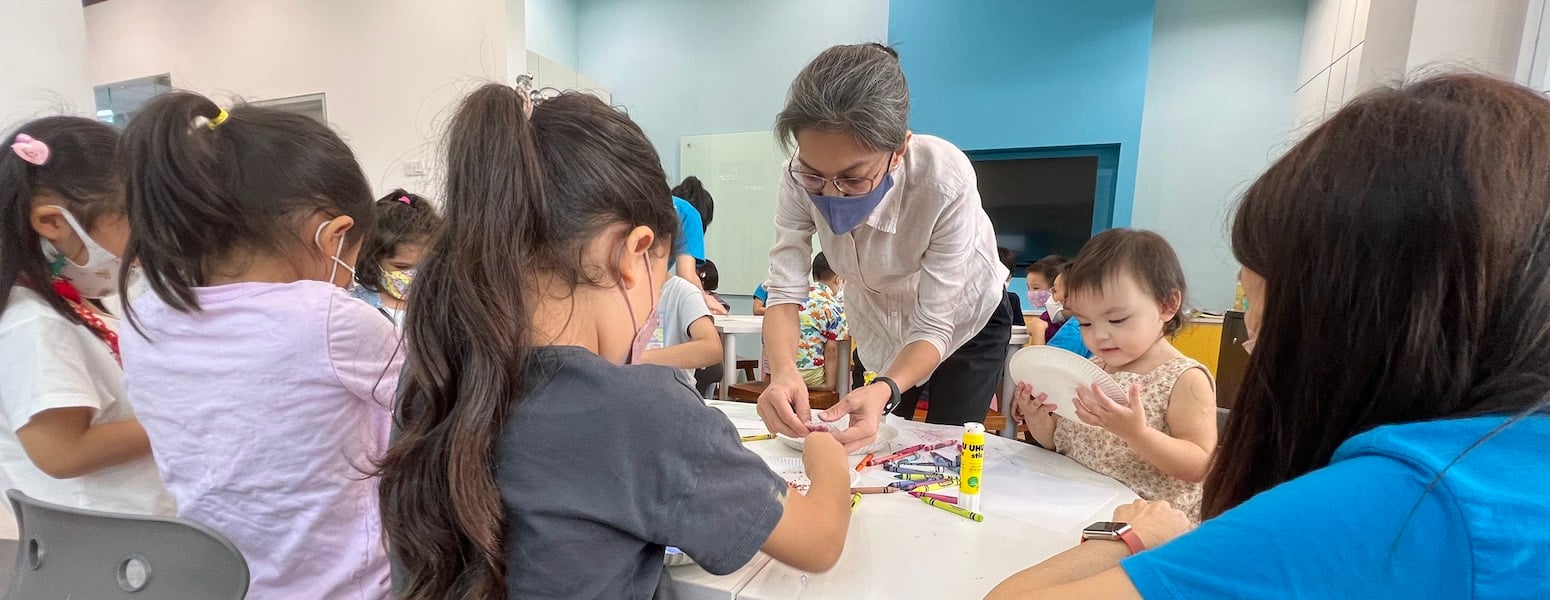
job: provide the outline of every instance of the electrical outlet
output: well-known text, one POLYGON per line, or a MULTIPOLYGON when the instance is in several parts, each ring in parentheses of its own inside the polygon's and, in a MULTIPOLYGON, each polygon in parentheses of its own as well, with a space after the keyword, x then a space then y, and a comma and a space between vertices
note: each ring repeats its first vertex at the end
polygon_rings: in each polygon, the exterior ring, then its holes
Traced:
POLYGON ((404 163, 403 171, 405 176, 416 177, 425 176, 428 172, 423 160, 411 160, 404 163))

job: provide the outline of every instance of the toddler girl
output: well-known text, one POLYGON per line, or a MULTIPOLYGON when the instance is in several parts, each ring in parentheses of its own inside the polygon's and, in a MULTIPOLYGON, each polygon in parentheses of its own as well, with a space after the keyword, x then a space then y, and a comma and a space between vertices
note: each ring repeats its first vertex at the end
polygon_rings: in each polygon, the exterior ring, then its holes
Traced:
POLYGON ((110 126, 82 117, 50 117, 29 122, 4 140, 0 155, 0 343, 0 470, 12 486, 40 500, 67 506, 113 512, 170 515, 174 508, 152 461, 150 444, 128 401, 119 361, 118 319, 105 310, 101 301, 119 288, 120 265, 129 226, 125 217, 122 178, 114 159, 118 135, 110 126))
POLYGON ((1152 232, 1117 229, 1101 233, 1086 244, 1064 275, 1066 307, 1080 328, 1084 344, 1096 354, 1093 361, 1116 379, 1129 395, 1122 403, 1106 397, 1095 388, 1075 390, 1077 413, 1084 423, 1074 423, 1052 413, 1056 406, 1047 402, 1049 393, 1072 394, 1071 390, 1040 389, 1040 382, 1019 382, 1014 410, 1025 419, 1034 440, 1132 488, 1146 500, 1164 500, 1198 520, 1202 485, 1217 440, 1214 384, 1204 366, 1182 355, 1166 338, 1183 326, 1182 302, 1187 288, 1177 256, 1164 238, 1152 232))
POLYGON ((354 278, 357 284, 353 294, 389 318, 397 327, 402 328, 409 288, 421 255, 442 223, 442 218, 431 203, 424 198, 401 189, 396 189, 375 202, 376 227, 361 249, 356 265, 354 278))
POLYGON ((307 117, 277 110, 241 105, 227 112, 200 95, 175 91, 152 100, 128 125, 122 149, 127 164, 129 217, 133 228, 124 261, 139 260, 152 291, 129 304, 128 317, 137 330, 123 337, 125 374, 130 396, 150 438, 159 469, 183 517, 219 530, 241 550, 251 570, 250 598, 383 598, 389 596, 388 567, 377 505, 377 480, 367 475, 386 450, 392 397, 401 363, 393 324, 345 291, 357 253, 375 220, 369 186, 349 147, 327 127, 307 117))

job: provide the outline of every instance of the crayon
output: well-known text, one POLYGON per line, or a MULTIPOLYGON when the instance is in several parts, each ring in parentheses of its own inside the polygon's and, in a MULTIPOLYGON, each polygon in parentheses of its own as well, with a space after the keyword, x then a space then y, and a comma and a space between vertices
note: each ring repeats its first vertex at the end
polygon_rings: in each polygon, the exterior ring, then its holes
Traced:
POLYGON ((855 494, 869 494, 890 493, 898 491, 898 488, 887 486, 870 486, 868 487, 854 487, 850 490, 855 494))
POLYGON ((934 473, 899 473, 894 476, 898 479, 908 481, 920 481, 936 479, 952 479, 956 481, 957 477, 950 475, 934 473))
POLYGON ((741 436, 741 442, 749 442, 767 440, 775 439, 777 435, 770 433, 764 434, 757 434, 741 436))
POLYGON ((936 452, 931 452, 930 455, 935 465, 950 468, 958 466, 951 460, 936 452))
POLYGON ((938 494, 923 492, 910 492, 910 495, 919 498, 930 498, 938 501, 950 503, 956 505, 956 497, 943 494, 938 494))
POLYGON ((984 518, 982 514, 973 512, 950 503, 921 495, 918 499, 929 505, 962 517, 970 519, 976 522, 983 522, 984 518))
POLYGON ((859 462, 855 468, 855 472, 861 472, 870 465, 874 455, 869 453, 859 462))
POLYGON ((957 481, 953 480, 936 480, 938 481, 920 482, 906 490, 912 492, 926 492, 954 486, 958 485, 957 481))
POLYGON ((885 470, 897 473, 930 474, 935 474, 950 473, 945 467, 932 466, 901 465, 889 463, 884 465, 885 470))
POLYGON ((927 446, 921 445, 914 445, 906 448, 894 453, 874 459, 875 463, 885 463, 897 461, 907 458, 925 450, 927 446))
POLYGON ((853 514, 858 506, 862 496, 860 493, 853 493, 851 497, 850 509, 853 514))

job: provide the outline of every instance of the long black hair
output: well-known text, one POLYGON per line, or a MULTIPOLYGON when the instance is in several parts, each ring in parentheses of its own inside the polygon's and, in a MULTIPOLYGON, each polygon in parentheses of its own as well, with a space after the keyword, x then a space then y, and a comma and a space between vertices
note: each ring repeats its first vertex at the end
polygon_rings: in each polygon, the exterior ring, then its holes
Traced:
POLYGON ((394 255, 401 244, 417 244, 427 246, 443 223, 442 217, 428 200, 419 195, 400 189, 396 189, 375 201, 374 208, 377 218, 373 234, 364 242, 356 262, 355 280, 361 286, 373 292, 381 292, 383 284, 383 270, 380 263, 394 255))
POLYGON ((22 285, 35 289, 56 312, 73 322, 81 323, 80 318, 63 299, 48 290, 52 276, 38 236, 31 224, 32 198, 42 192, 52 192, 88 232, 102 216, 122 215, 124 208, 122 172, 114 157, 119 136, 111 126, 85 118, 60 116, 43 118, 26 123, 6 137, 0 150, 0 315, 6 310, 12 287, 22 285), (50 153, 43 165, 35 165, 26 161, 11 150, 19 134, 25 134, 48 145, 50 153))
POLYGON ((714 215, 714 198, 705 188, 700 179, 694 176, 688 176, 677 186, 671 190, 672 195, 683 199, 691 204, 701 216, 702 226, 702 233, 707 232, 714 215))
MULTIPOLYGON (((128 213, 132 231, 123 262, 125 269, 138 260, 151 289, 170 306, 181 311, 199 310, 193 288, 205 285, 219 269, 241 268, 237 263, 259 252, 287 256, 301 248, 318 253, 310 237, 303 239, 296 233, 301 222, 317 212, 355 219, 346 239, 354 241, 370 233, 375 219, 369 185, 350 148, 330 128, 299 114, 241 104, 224 113, 213 101, 195 93, 177 91, 155 98, 131 120, 123 136, 121 152, 126 164, 128 213)), ((127 310, 131 324, 136 324, 133 310, 127 310)))
POLYGON ((1486 414, 1520 415, 1543 409, 1550 382, 1550 156, 1550 102, 1536 91, 1482 75, 1447 75, 1365 94, 1348 104, 1278 161, 1248 189, 1232 223, 1232 247, 1239 262, 1266 280, 1262 327, 1218 455, 1205 484, 1203 516, 1213 517, 1274 486, 1329 464, 1335 450, 1353 435, 1382 425, 1486 414))
POLYGON ((654 230, 658 248, 670 248, 678 223, 658 156, 640 128, 622 113, 587 94, 567 93, 538 102, 529 118, 523 115, 524 93, 491 83, 465 97, 451 122, 447 145, 446 225, 420 265, 406 315, 408 362, 402 378, 397 423, 400 437, 384 459, 380 492, 386 537, 409 577, 403 599, 505 598, 505 521, 491 456, 510 410, 526 383, 536 295, 555 291, 535 289, 540 281, 562 281, 571 287, 616 285, 597 265, 582 265, 583 249, 607 229, 619 226, 646 226, 654 230))

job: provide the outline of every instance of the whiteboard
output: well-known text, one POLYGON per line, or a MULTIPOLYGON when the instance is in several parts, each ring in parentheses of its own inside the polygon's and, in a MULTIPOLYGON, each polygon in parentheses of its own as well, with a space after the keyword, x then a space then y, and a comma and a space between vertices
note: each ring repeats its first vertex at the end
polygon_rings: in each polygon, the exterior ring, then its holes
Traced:
POLYGON ((750 295, 768 276, 768 253, 774 242, 773 224, 779 184, 788 155, 781 150, 773 132, 761 131, 681 137, 680 146, 680 180, 691 175, 699 177, 716 202, 713 221, 706 236, 706 256, 717 264, 720 278, 719 293, 727 295, 750 295))

